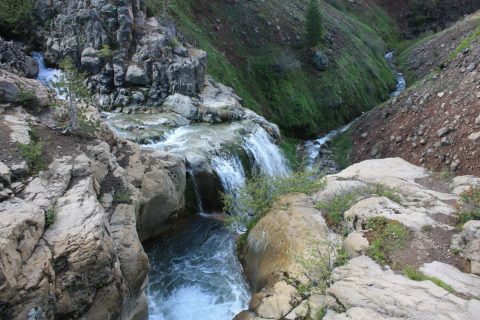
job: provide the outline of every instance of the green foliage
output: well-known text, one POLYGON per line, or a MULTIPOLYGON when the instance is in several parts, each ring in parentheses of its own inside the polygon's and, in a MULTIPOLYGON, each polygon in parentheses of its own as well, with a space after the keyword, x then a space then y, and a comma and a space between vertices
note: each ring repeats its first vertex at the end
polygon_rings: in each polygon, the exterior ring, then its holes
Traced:
POLYGON ((45 229, 49 228, 55 221, 58 209, 55 205, 53 206, 52 206, 48 209, 45 212, 45 229))
POLYGON ((121 203, 129 204, 132 202, 131 197, 132 195, 130 190, 126 189, 122 190, 119 190, 115 191, 113 198, 113 203, 118 204, 123 204, 121 203))
POLYGON ((478 40, 480 37, 480 26, 473 31, 465 38, 462 41, 452 53, 448 59, 452 60, 457 57, 457 55, 464 51, 466 49, 470 47, 473 42, 478 40))
POLYGON ((13 35, 26 35, 31 26, 33 20, 34 4, 33 0, 0 0, 0 30, 5 33, 9 33, 13 35))
POLYGON ((105 44, 104 44, 101 49, 97 52, 97 56, 101 58, 109 60, 113 58, 113 54, 112 50, 109 45, 105 44))
POLYGON ((290 193, 306 193, 308 194, 321 189, 325 186, 325 179, 321 178, 312 178, 310 171, 300 171, 292 174, 286 177, 273 177, 258 176, 248 180, 244 187, 241 188, 236 195, 223 195, 225 211, 231 214, 226 220, 227 225, 231 230, 245 229, 245 227, 250 226, 263 217, 271 208, 275 201, 283 195, 290 193))
POLYGON ((365 196, 367 192, 365 188, 356 188, 348 190, 340 190, 327 200, 322 202, 317 203, 316 208, 321 210, 324 215, 326 221, 329 226, 338 233, 345 234, 347 231, 344 230, 343 221, 344 223, 344 212, 350 209, 361 197, 365 196))
POLYGON ((430 277, 424 274, 420 271, 414 268, 409 266, 404 269, 405 275, 410 279, 416 281, 426 281, 428 280, 440 287, 451 293, 455 292, 454 291, 453 287, 447 284, 441 280, 435 277, 430 277))
POLYGON ((442 180, 448 183, 450 183, 452 182, 454 177, 455 177, 454 173, 448 170, 447 170, 440 172, 440 176, 442 180))
MULTIPOLYGON (((328 70, 321 73, 313 72, 306 61, 304 47, 286 49, 282 44, 269 42, 265 43, 259 35, 251 34, 246 44, 240 33, 231 33, 224 29, 219 33, 211 31, 216 25, 209 19, 202 19, 204 12, 209 12, 223 21, 238 21, 238 17, 252 14, 251 4, 236 6, 227 4, 220 6, 208 1, 176 0, 168 5, 169 13, 186 37, 194 44, 208 53, 209 73, 218 81, 234 88, 237 94, 244 99, 246 107, 266 116, 273 122, 277 123, 287 136, 300 138, 313 137, 337 127, 387 98, 395 83, 394 75, 383 57, 386 47, 383 35, 391 47, 396 40, 398 32, 386 13, 374 5, 373 14, 351 13, 342 8, 340 12, 325 2, 321 2, 323 15, 322 20, 324 29, 333 30, 343 38, 334 49, 335 56, 328 70), (299 68, 284 68, 277 58, 286 51, 303 66, 299 68)), ((147 0, 147 6, 152 14, 162 15, 162 3, 157 0, 147 0)), ((293 25, 297 32, 303 32, 304 25, 293 25)), ((270 13, 260 10, 257 15, 269 17, 270 13)), ((274 0, 262 7, 275 6, 278 0, 274 0)))
POLYGON ((348 167, 351 163, 350 157, 352 150, 353 146, 353 142, 351 138, 351 131, 347 130, 346 132, 338 134, 337 136, 332 139, 331 145, 332 145, 331 149, 333 152, 334 159, 338 166, 342 169, 348 167))
POLYGON ((60 63, 63 73, 53 82, 53 86, 59 91, 59 94, 65 97, 67 105, 69 109, 68 124, 65 130, 65 133, 75 131, 82 135, 92 136, 93 134, 99 126, 99 121, 91 118, 86 113, 88 106, 94 104, 91 94, 85 83, 86 75, 78 71, 72 59, 67 57, 60 63))
POLYGON ((17 144, 17 148, 24 159, 27 163, 30 175, 34 175, 47 168, 44 151, 44 142, 39 140, 37 136, 34 128, 31 128, 30 134, 31 140, 31 144, 17 144))
POLYGON ((298 169, 300 168, 301 164, 297 150, 297 148, 298 140, 290 138, 283 138, 283 139, 280 143, 280 147, 291 168, 298 169))
POLYGON ((389 220, 383 217, 377 217, 367 220, 367 229, 372 229, 373 235, 373 241, 371 241, 366 253, 369 256, 378 263, 383 265, 391 261, 391 255, 398 250, 404 248, 410 236, 408 229, 400 223, 389 220))
POLYGON ((388 186, 381 184, 375 184, 373 187, 371 192, 376 195, 388 198, 394 202, 399 203, 401 202, 401 198, 398 194, 396 189, 388 187, 388 186))
POLYGON ((348 255, 342 248, 342 242, 333 236, 329 236, 327 241, 323 241, 313 240, 309 241, 309 246, 307 250, 297 255, 296 259, 299 264, 304 275, 309 280, 309 284, 304 289, 303 291, 324 294, 326 290, 331 284, 331 273, 336 267, 344 265, 349 260, 348 255))
POLYGON ((472 186, 462 193, 461 193, 459 201, 458 200, 456 211, 458 222, 462 225, 471 220, 480 220, 480 186, 472 186))
POLYGON ((16 103, 17 103, 22 106, 27 108, 29 107, 35 102, 36 98, 35 94, 33 91, 29 91, 21 89, 18 93, 16 99, 16 103))
POLYGON ((322 19, 319 7, 318 0, 310 0, 308 5, 306 14, 305 18, 305 22, 306 40, 308 45, 312 47, 316 46, 322 39, 322 19))
POLYGON ((325 201, 316 204, 316 208, 322 211, 323 214, 328 225, 338 233, 345 235, 349 232, 345 229, 344 220, 344 213, 348 210, 361 199, 371 196, 381 196, 386 197, 395 202, 399 203, 402 200, 396 192, 396 190, 382 184, 375 184, 367 187, 360 187, 342 190, 337 191, 335 194, 325 201))
POLYGON ((324 319, 324 316, 325 318, 327 312, 325 308, 322 308, 315 316, 315 320, 320 320, 324 319))

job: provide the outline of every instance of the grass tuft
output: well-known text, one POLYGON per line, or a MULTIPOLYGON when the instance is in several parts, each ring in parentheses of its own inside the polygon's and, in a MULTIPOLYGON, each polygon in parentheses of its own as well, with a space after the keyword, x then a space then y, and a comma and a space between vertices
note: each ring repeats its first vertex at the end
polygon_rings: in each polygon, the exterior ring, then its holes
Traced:
POLYGON ((455 292, 452 286, 451 286, 447 284, 443 281, 435 277, 430 277, 426 275, 420 271, 412 267, 406 267, 404 270, 405 275, 410 279, 416 281, 426 281, 428 280, 440 287, 451 293, 455 292))
POLYGON ((462 225, 471 220, 480 220, 480 186, 472 186, 462 193, 460 194, 460 198, 457 204, 456 209, 457 219, 459 224, 462 225))
POLYGON ((396 221, 389 220, 383 217, 377 217, 367 220, 367 228, 372 230, 370 245, 367 249, 367 255, 369 256, 379 264, 384 265, 391 261, 391 255, 398 250, 404 248, 410 236, 409 230, 402 224, 396 221))

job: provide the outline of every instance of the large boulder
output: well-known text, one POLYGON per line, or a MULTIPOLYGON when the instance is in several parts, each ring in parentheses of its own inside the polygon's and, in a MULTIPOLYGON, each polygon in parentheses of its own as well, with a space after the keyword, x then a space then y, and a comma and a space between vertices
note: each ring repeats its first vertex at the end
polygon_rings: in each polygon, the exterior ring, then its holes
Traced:
POLYGON ((43 84, 36 80, 26 78, 8 71, 0 69, 0 103, 17 103, 28 104, 26 107, 43 107, 48 105, 50 101, 48 90, 43 84))
POLYGON ((135 182, 140 185, 139 201, 141 206, 137 222, 137 228, 140 240, 143 241, 156 236, 167 230, 175 220, 177 218, 184 214, 185 203, 186 175, 186 165, 183 157, 170 154, 160 151, 154 151, 142 150, 138 156, 131 156, 129 159, 129 167, 128 171, 135 182))

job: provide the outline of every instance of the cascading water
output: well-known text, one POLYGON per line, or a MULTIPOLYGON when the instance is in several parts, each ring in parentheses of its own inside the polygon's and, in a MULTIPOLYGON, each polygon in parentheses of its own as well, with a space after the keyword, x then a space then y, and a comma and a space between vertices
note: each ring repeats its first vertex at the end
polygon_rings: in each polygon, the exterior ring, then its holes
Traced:
POLYGON ((218 176, 226 193, 233 195, 237 193, 240 188, 245 184, 246 179, 245 174, 242 163, 238 157, 230 155, 224 156, 216 156, 212 158, 211 163, 213 169, 214 169, 218 176))
MULTIPOLYGON (((34 52, 33 54, 32 52, 32 57, 37 63, 39 67, 39 72, 36 79, 38 80, 47 86, 51 88, 53 88, 52 83, 54 81, 60 77, 63 71, 59 69, 55 69, 46 67, 45 61, 43 56, 42 54, 38 52, 34 52)), ((57 95, 61 98, 62 98, 57 89, 54 89, 57 91, 57 95)))
POLYGON ((285 159, 277 146, 272 142, 270 137, 264 129, 259 127, 255 132, 245 139, 244 146, 245 150, 254 158, 254 166, 258 168, 259 173, 272 177, 277 176, 285 176, 289 174, 290 170, 285 159))
MULTIPOLYGON (((251 293, 236 256, 235 243, 235 235, 228 231, 220 221, 208 218, 208 212, 197 216, 175 233, 173 237, 165 241, 157 241, 145 246, 152 268, 148 290, 150 319, 159 320, 188 320, 192 319, 213 320, 230 320, 239 312, 247 308, 251 293)), ((220 125, 214 126, 188 126, 176 129, 165 136, 165 140, 149 146, 167 151, 187 154, 201 150, 221 150, 208 157, 210 165, 218 177, 226 193, 235 196, 246 181, 246 171, 239 156, 218 145, 219 137, 224 137, 236 130, 228 129, 220 125)), ((290 170, 280 151, 263 128, 256 126, 245 138, 240 135, 234 141, 248 154, 253 165, 259 173, 269 176, 283 176, 288 174, 290 170)))
POLYGON ((230 320, 238 313, 246 308, 251 294, 236 256, 235 251, 235 239, 220 221, 197 216, 175 232, 172 237, 165 241, 157 241, 144 245, 151 264, 148 289, 150 320, 230 320))

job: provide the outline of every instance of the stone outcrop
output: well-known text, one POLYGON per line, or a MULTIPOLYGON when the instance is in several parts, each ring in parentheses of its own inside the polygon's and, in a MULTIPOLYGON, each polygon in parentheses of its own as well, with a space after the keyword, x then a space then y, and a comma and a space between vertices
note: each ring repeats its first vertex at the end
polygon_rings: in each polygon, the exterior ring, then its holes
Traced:
POLYGON ((69 156, 53 161, 46 170, 26 185, 24 191, 0 203, 1 261, 0 276, 2 283, 0 290, 0 317, 8 319, 41 319, 81 317, 89 319, 147 319, 146 299, 144 293, 149 265, 136 231, 136 221, 139 210, 138 200, 121 204, 105 201, 108 195, 107 181, 115 180, 118 187, 136 192, 134 187, 128 184, 126 173, 118 164, 105 143, 90 147, 89 157, 82 153, 75 158, 69 156))
MULTIPOLYGON (((446 251, 436 257, 447 259, 453 226, 447 221, 455 221, 453 205, 458 199, 458 194, 477 181, 474 176, 457 177, 451 184, 438 182, 427 170, 413 165, 399 158, 368 160, 351 166, 339 173, 327 176, 325 188, 312 195, 291 194, 281 198, 250 232, 242 256, 245 272, 255 292, 250 302, 249 310, 239 314, 236 319, 282 319, 315 318, 320 310, 326 311, 325 319, 474 319, 480 309, 477 275, 462 272, 452 265, 432 260, 429 255, 420 266, 425 276, 440 279, 452 288, 450 292, 428 280, 417 282, 395 272, 388 267, 383 268, 366 255, 370 245, 371 229, 367 229, 367 220, 373 217, 381 217, 401 223, 409 229, 412 236, 412 242, 419 246, 408 250, 417 250, 416 255, 424 255, 421 246, 430 247, 432 240, 425 236, 425 230, 433 229, 435 233, 449 238, 434 248, 446 251), (315 270, 330 270, 331 276, 323 280, 327 292, 308 289, 312 280, 308 262, 312 257, 312 246, 320 256, 315 259, 317 265, 323 263, 326 254, 336 255, 341 246, 336 245, 340 237, 329 231, 321 211, 315 204, 331 200, 334 195, 354 192, 359 195, 351 207, 343 213, 342 230, 349 235, 343 240, 343 248, 351 259, 345 266, 335 268, 331 265, 327 268, 315 270), (372 188, 380 185, 393 191, 399 198, 378 196, 372 188)), ((465 225, 463 232, 455 238, 452 248, 471 261, 471 271, 475 273, 478 248, 477 221, 471 221, 465 225)))
POLYGON ((352 259, 345 266, 334 269, 332 276, 332 284, 327 291, 327 306, 329 310, 324 318, 328 320, 351 319, 458 319, 472 320, 476 318, 480 311, 480 301, 476 299, 462 299, 437 286, 432 281, 423 281, 419 282, 411 280, 390 270, 385 270, 368 257, 363 256, 352 259))
POLYGON ((95 1, 54 1, 52 8, 39 4, 38 16, 44 20, 53 19, 51 28, 43 32, 46 59, 53 63, 57 63, 66 56, 70 56, 86 71, 90 74, 88 82, 90 87, 98 96, 101 105, 105 108, 145 105, 155 106, 160 104, 171 94, 178 93, 189 96, 193 96, 202 91, 206 72, 206 52, 189 47, 177 32, 173 23, 164 19, 146 16, 146 6, 143 0, 135 1, 119 0, 114 2, 105 0, 95 1))
POLYGON ((25 78, 0 68, 0 100, 4 103, 15 103, 28 104, 27 107, 36 107, 34 106, 42 107, 46 106, 50 103, 50 99, 47 88, 38 81, 36 80, 25 78))
POLYGON ((183 157, 161 151, 149 150, 142 150, 136 145, 132 143, 127 143, 118 151, 129 161, 126 168, 131 183, 140 189, 138 197, 140 206, 140 210, 137 223, 137 227, 141 241, 157 236, 165 231, 172 225, 168 223, 174 221, 185 212, 186 167, 185 159, 183 157))

